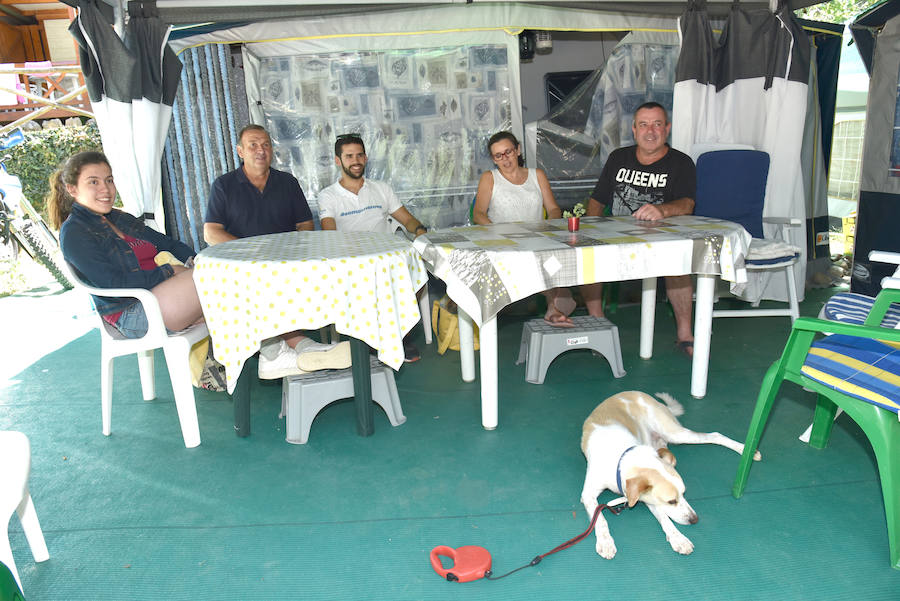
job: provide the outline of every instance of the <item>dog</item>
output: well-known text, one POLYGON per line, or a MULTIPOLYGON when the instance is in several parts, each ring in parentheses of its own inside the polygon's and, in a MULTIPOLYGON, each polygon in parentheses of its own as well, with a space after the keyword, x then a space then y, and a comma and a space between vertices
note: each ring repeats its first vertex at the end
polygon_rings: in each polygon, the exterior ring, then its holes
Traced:
MULTIPOLYGON (((672 549, 685 556, 693 551, 693 543, 676 528, 672 521, 685 525, 697 523, 699 517, 684 497, 685 485, 674 468, 676 461, 666 444, 719 444, 742 455, 744 445, 719 433, 698 433, 683 427, 676 418, 684 413, 683 407, 671 396, 663 393, 655 393, 665 404, 659 402, 649 395, 638 391, 625 391, 610 397, 597 406, 584 422, 581 447, 588 463, 581 500, 590 519, 598 505, 597 497, 608 489, 626 496, 628 508, 640 501, 644 502, 660 524, 672 549)), ((598 517, 594 528, 597 540, 596 551, 603 558, 612 559, 618 551, 602 513, 598 517)), ((753 460, 761 461, 761 454, 757 450, 753 460)))

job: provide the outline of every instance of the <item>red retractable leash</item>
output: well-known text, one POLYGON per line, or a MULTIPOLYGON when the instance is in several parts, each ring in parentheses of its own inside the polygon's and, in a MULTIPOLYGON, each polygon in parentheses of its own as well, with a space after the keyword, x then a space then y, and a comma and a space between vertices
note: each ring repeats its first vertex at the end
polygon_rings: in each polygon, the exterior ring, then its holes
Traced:
POLYGON ((542 559, 550 555, 573 546, 585 538, 592 531, 601 512, 605 509, 609 509, 614 515, 618 515, 624 508, 625 498, 615 500, 612 505, 601 504, 596 508, 589 526, 583 533, 559 545, 553 549, 536 557, 529 563, 500 576, 493 576, 491 569, 491 556, 488 550, 479 546, 464 546, 456 549, 446 546, 438 546, 431 550, 430 557, 431 565, 437 574, 452 582, 468 582, 484 578, 491 580, 498 580, 527 567, 532 567, 540 563, 542 559), (453 561, 453 565, 449 568, 444 568, 440 560, 442 556, 447 557, 453 561))

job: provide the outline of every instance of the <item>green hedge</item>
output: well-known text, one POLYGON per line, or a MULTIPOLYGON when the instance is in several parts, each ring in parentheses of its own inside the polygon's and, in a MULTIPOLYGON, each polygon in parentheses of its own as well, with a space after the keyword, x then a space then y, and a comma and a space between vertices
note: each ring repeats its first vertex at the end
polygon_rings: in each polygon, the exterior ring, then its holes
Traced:
POLYGON ((92 121, 89 125, 77 127, 65 127, 24 133, 25 142, 4 151, 12 157, 5 164, 8 171, 20 178, 23 186, 23 193, 37 210, 46 218, 45 197, 49 192, 49 177, 66 158, 79 152, 89 150, 102 150, 102 146, 99 131, 92 121))

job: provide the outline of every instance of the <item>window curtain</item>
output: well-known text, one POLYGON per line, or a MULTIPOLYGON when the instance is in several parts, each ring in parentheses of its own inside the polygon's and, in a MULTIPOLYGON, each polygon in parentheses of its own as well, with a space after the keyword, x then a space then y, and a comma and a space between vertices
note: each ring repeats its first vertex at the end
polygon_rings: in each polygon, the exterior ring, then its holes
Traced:
POLYGON ((278 54, 260 54, 256 52, 275 52, 255 44, 244 45, 244 60, 248 101, 253 122, 265 125, 273 140, 275 155, 272 166, 296 175, 317 219, 317 193, 340 178, 334 159, 334 145, 336 134, 358 133, 365 143, 368 157, 366 177, 388 182, 411 213, 431 228, 466 224, 480 173, 493 167, 485 143, 496 131, 512 129, 521 140, 518 37, 499 31, 403 36, 362 36, 351 41, 323 39, 280 45, 278 54))

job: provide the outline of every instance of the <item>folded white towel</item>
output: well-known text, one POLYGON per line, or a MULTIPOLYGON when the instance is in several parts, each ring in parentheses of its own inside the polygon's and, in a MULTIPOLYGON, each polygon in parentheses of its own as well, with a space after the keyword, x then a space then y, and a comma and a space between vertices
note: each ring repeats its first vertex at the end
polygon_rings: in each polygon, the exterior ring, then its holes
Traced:
POLYGON ((747 255, 747 260, 764 260, 775 259, 783 257, 791 257, 800 252, 800 249, 795 246, 776 240, 752 238, 747 255))

